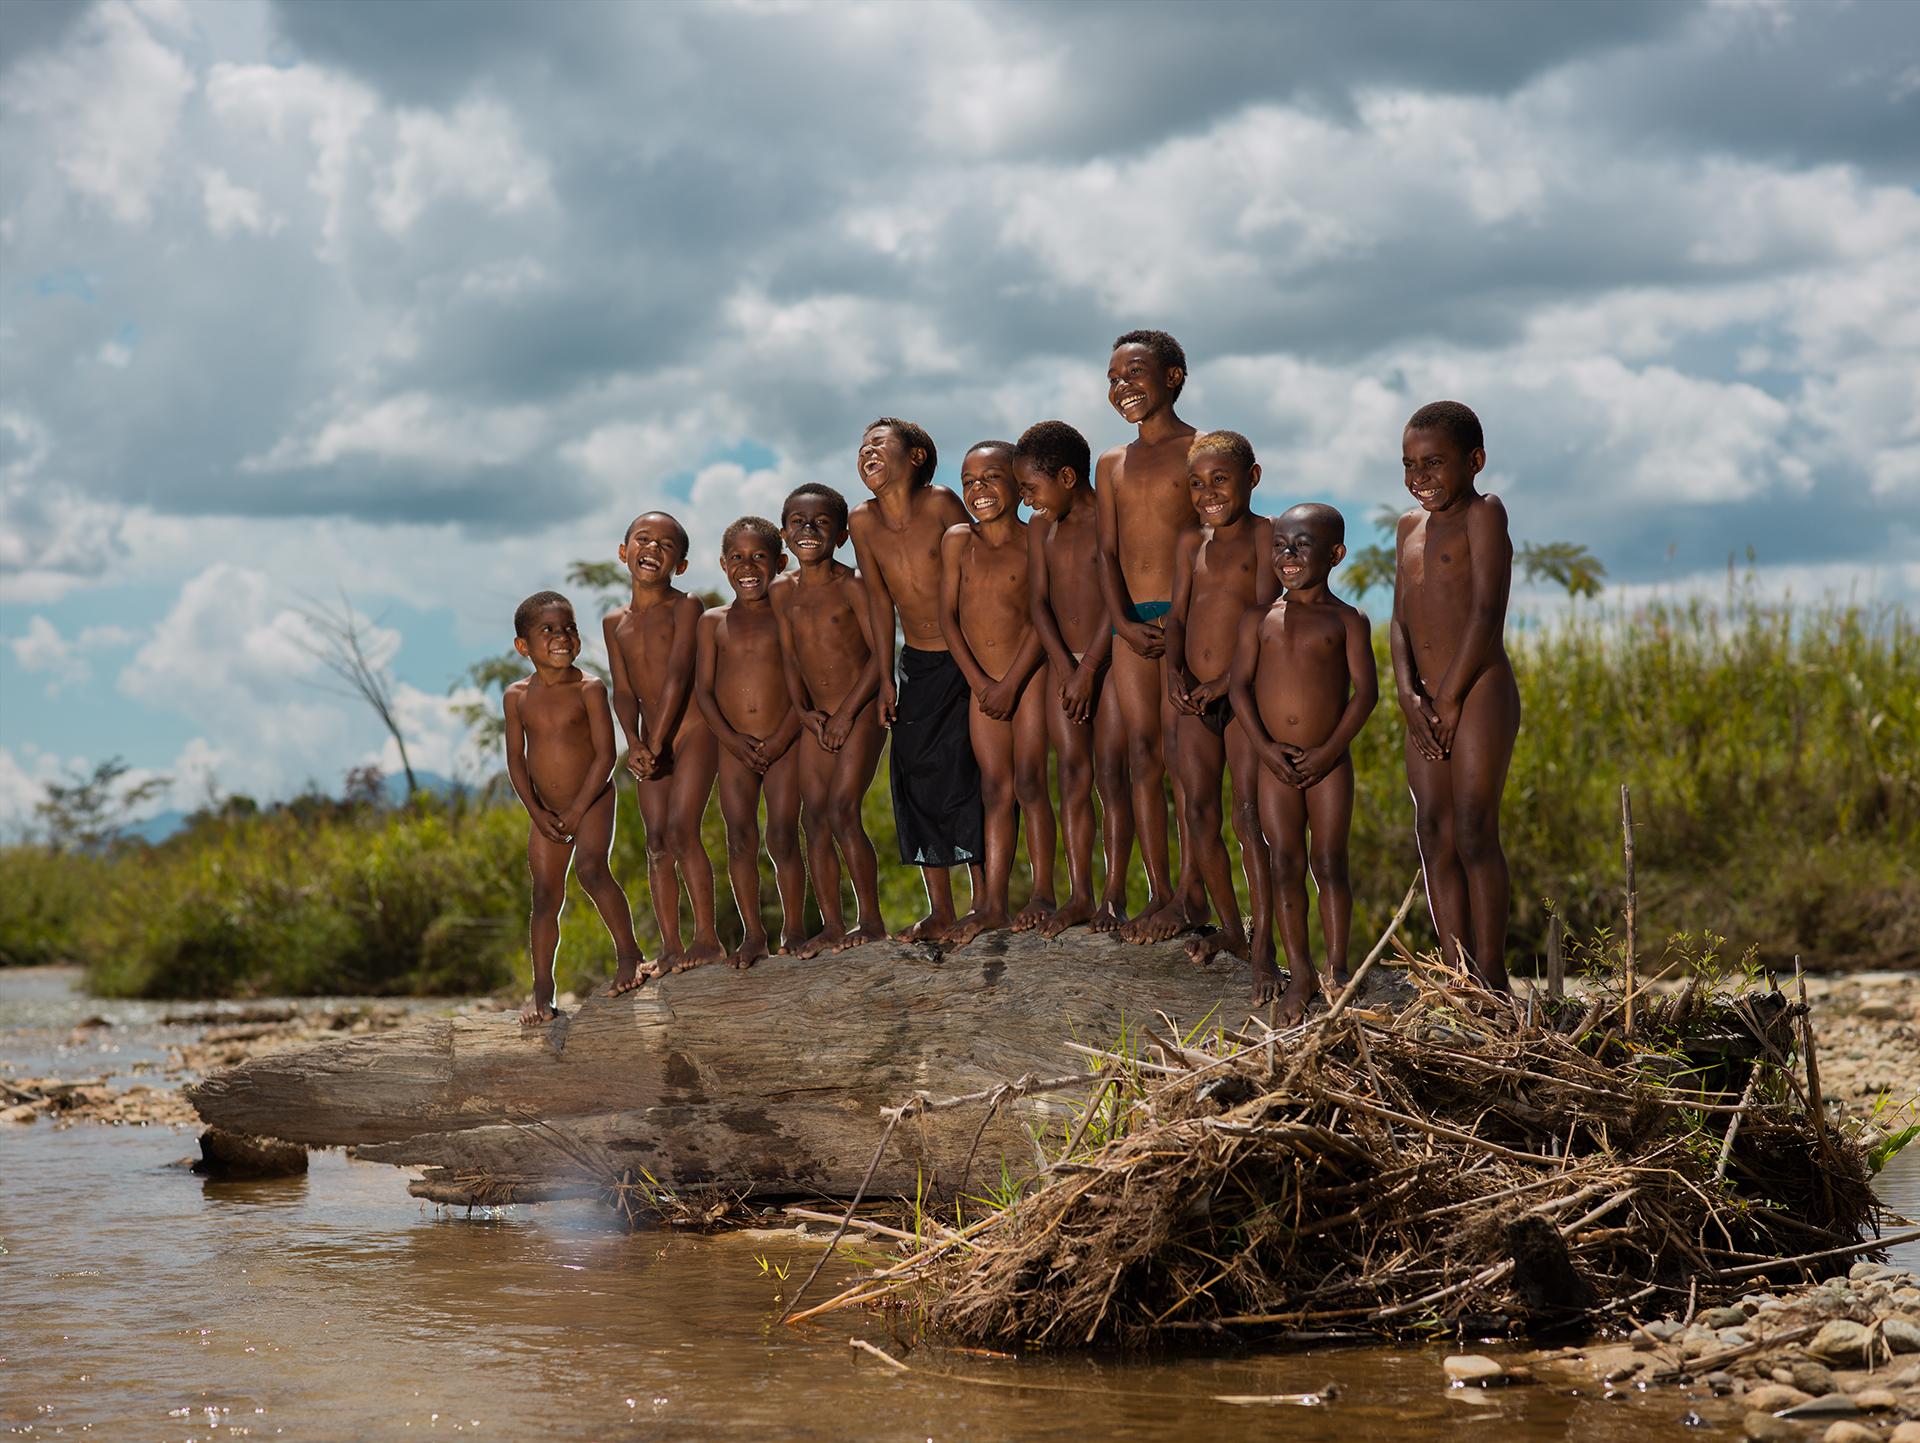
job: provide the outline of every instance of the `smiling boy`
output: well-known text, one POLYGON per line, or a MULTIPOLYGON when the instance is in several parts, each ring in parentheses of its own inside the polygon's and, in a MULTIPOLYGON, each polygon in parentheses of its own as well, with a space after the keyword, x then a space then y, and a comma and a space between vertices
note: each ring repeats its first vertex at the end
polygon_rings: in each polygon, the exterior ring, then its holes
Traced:
POLYGON ((849 527, 859 567, 868 587, 872 641, 880 662, 879 718, 892 729, 890 767, 896 830, 902 862, 921 867, 929 901, 929 914, 900 935, 905 940, 943 941, 956 921, 949 867, 970 865, 975 899, 982 893, 979 865, 984 849, 980 779, 968 732, 971 696, 965 677, 949 653, 941 621, 941 544, 950 527, 966 524, 967 514, 953 491, 932 484, 938 456, 931 437, 916 423, 889 417, 872 422, 861 435, 856 468, 873 497, 853 510, 849 527), (896 612, 903 639, 897 685, 894 674, 896 612))
POLYGON ((1187 845, 1221 922, 1220 930, 1188 942, 1189 959, 1199 964, 1222 947, 1270 974, 1274 968, 1266 849, 1259 823, 1259 761, 1248 732, 1235 717, 1228 692, 1241 619, 1250 608, 1270 606, 1278 589, 1272 565, 1272 521, 1252 513, 1250 502, 1261 473, 1249 441, 1234 431, 1215 431, 1196 437, 1189 450, 1189 496, 1201 529, 1183 534, 1177 543, 1173 598, 1164 633, 1167 696, 1175 717, 1175 750, 1185 811, 1187 845), (1233 797, 1232 824, 1240 845, 1254 924, 1252 948, 1243 932, 1228 854, 1221 837, 1222 769, 1230 771, 1233 797))
MULTIPOLYGON (((1309 945, 1305 877, 1310 866, 1317 887, 1329 969, 1336 986, 1346 983, 1351 913, 1347 852, 1355 787, 1349 748, 1377 702, 1378 686, 1367 617, 1329 591, 1328 576, 1345 554, 1343 517, 1329 505, 1299 505, 1271 522, 1273 567, 1285 592, 1271 607, 1249 610, 1241 621, 1232 670, 1231 697, 1260 762, 1259 814, 1271 857, 1274 903, 1289 970, 1288 986, 1279 995, 1278 1022, 1287 1027, 1301 1020, 1317 982, 1309 945)), ((1274 998, 1279 979, 1270 952, 1263 965, 1256 956, 1252 1000, 1256 1006, 1274 998)))
POLYGON ((519 1016, 523 1026, 546 1021, 556 1016, 554 967, 568 869, 571 864, 614 940, 619 965, 613 990, 627 990, 651 976, 634 936, 628 902, 608 865, 615 825, 613 724, 605 684, 574 666, 581 643, 571 604, 559 593, 544 590, 525 599, 515 611, 515 650, 533 664, 533 674, 506 687, 503 700, 508 776, 530 819, 528 861, 532 879, 530 938, 534 984, 532 997, 519 1016))
POLYGON ((617 553, 631 576, 631 600, 604 617, 603 632, 609 659, 614 713, 624 734, 644 825, 650 898, 663 943, 662 969, 677 970, 723 959, 725 954, 716 933, 713 873, 701 839, 701 823, 718 769, 718 745, 697 706, 689 705, 694 683, 697 625, 703 610, 701 602, 672 584, 687 569, 688 536, 679 521, 658 510, 634 518, 617 553), (683 878, 696 925, 692 947, 682 948, 680 899, 683 878))
POLYGON ((1012 443, 983 440, 967 451, 961 470, 962 498, 974 521, 951 527, 942 542, 943 581, 941 619, 950 654, 971 688, 970 740, 980 772, 984 815, 984 895, 950 932, 951 941, 962 945, 983 931, 1009 927, 1025 931, 1043 922, 1054 910, 1053 870, 1055 835, 1047 782, 1047 728, 1044 687, 1029 684, 1044 658, 1030 608, 1028 526, 1018 519, 1012 443), (1028 906, 1009 924, 1008 893, 1016 839, 1015 803, 1024 819, 1033 885, 1028 906))
POLYGON ((779 577, 772 587, 772 606, 778 623, 788 692, 805 732, 796 745, 810 871, 823 929, 799 948, 801 958, 858 946, 887 936, 878 896, 876 853, 861 818, 862 802, 875 773, 884 737, 874 700, 880 680, 867 589, 859 573, 833 558, 847 536, 848 510, 844 496, 824 484, 808 483, 792 491, 782 507, 782 535, 799 565, 798 574, 779 577), (841 857, 852 880, 859 916, 853 933, 845 930, 840 894, 841 857))
POLYGON ((1479 494, 1474 480, 1487 463, 1481 423, 1468 406, 1442 400, 1416 410, 1403 432, 1403 477, 1416 505, 1398 521, 1391 647, 1398 697, 1407 724, 1406 761, 1430 911, 1448 961, 1464 959, 1481 983, 1500 992, 1508 989, 1504 958, 1509 914, 1509 872, 1499 836, 1500 801, 1520 722, 1519 694, 1503 638, 1513 553, 1505 509, 1496 496, 1479 494))
POLYGON ((728 960, 735 968, 747 968, 768 954, 768 940, 760 910, 758 805, 764 791, 767 814, 766 847, 773 863, 782 911, 781 952, 792 954, 802 945, 805 879, 798 834, 800 796, 794 743, 802 727, 788 694, 778 626, 769 598, 773 580, 787 563, 779 531, 765 518, 750 515, 734 521, 722 535, 721 564, 736 600, 700 616, 697 639, 695 699, 719 743, 718 792, 726 831, 729 875, 743 927, 743 942, 728 960))
POLYGON ((1107 395, 1116 412, 1139 429, 1136 439, 1101 456, 1095 480, 1101 547, 1100 577, 1112 626, 1121 644, 1113 649, 1111 686, 1125 721, 1134 819, 1151 892, 1145 910, 1119 930, 1124 939, 1141 942, 1169 939, 1197 920, 1205 899, 1196 887, 1189 847, 1182 846, 1181 883, 1177 892, 1171 882, 1163 780, 1172 766, 1176 816, 1184 832, 1182 784, 1174 759, 1173 712, 1165 689, 1163 619, 1171 606, 1178 543, 1199 526, 1188 495, 1187 454, 1196 430, 1176 415, 1173 406, 1187 378, 1185 352, 1170 334, 1144 329, 1119 336, 1111 350, 1107 395))

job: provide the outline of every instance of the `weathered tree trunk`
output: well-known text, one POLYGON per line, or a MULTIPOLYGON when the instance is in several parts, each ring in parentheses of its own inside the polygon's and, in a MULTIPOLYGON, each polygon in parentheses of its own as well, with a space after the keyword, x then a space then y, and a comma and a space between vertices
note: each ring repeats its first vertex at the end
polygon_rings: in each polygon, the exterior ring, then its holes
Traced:
MULTIPOLYGON (((361 1158, 432 1168, 428 1196, 552 1196, 583 1175, 559 1150, 515 1121, 550 1120, 667 1184, 751 1187, 756 1196, 850 1196, 859 1185, 884 1127, 879 1111, 923 1090, 935 1098, 970 1093, 1025 1074, 1064 1076, 1083 1066, 1066 1041, 1105 1047, 1162 1011, 1189 1027, 1209 1015, 1231 1026, 1245 1017, 1246 968, 1227 957, 1193 968, 1175 944, 1141 948, 1078 931, 1050 943, 1032 934, 995 933, 941 957, 924 948, 880 944, 810 961, 775 958, 743 973, 712 966, 662 979, 617 1000, 596 996, 546 1027, 522 1029, 513 1014, 472 1014, 256 1058, 208 1077, 188 1091, 203 1119, 218 1126, 315 1146, 353 1145, 361 1158)), ((871 1184, 877 1195, 953 1190, 984 1107, 903 1121, 871 1184)), ((1014 1101, 999 1110, 981 1139, 971 1186, 999 1176, 1002 1156, 1024 1171, 1035 1158, 1029 1125, 1061 1132, 1079 1098, 1059 1095, 1014 1101)))

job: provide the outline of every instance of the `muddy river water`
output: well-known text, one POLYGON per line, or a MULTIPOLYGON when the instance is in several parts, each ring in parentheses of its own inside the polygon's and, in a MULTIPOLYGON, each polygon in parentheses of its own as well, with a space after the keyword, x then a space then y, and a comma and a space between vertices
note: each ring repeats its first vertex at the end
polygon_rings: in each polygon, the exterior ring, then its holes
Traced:
MULTIPOLYGON (((997 1360, 920 1347, 904 1375, 847 1346, 852 1335, 900 1353, 880 1319, 847 1312, 797 1330, 775 1324, 783 1293, 803 1277, 819 1246, 785 1232, 707 1237, 622 1232, 596 1204, 557 1204, 469 1214, 426 1206, 406 1196, 403 1172, 324 1153, 305 1178, 255 1183, 207 1182, 176 1164, 194 1151, 192 1129, 57 1126, 45 1121, 0 1130, 0 1428, 8 1436, 112 1439, 569 1439, 1072 1440, 1106 1439, 1495 1440, 1502 1443, 1738 1437, 1726 1420, 1688 1427, 1683 1395, 1610 1402, 1569 1380, 1484 1394, 1442 1388, 1439 1348, 1256 1348, 1146 1361, 1080 1356, 997 1360), (1308 1392, 1334 1381, 1341 1393, 1323 1406, 1220 1401, 1308 1392)), ((44 973, 30 979, 0 971, 0 1055, 23 1073, 121 1069, 164 1054, 163 1008, 78 999, 44 973), (66 1042, 73 1023, 94 1012, 117 1023, 79 1056, 66 1042)), ((1909 1210, 1920 1204, 1920 1177, 1908 1166, 1897 1180, 1909 1210)), ((846 1279, 852 1266, 834 1264, 815 1289, 846 1279)))

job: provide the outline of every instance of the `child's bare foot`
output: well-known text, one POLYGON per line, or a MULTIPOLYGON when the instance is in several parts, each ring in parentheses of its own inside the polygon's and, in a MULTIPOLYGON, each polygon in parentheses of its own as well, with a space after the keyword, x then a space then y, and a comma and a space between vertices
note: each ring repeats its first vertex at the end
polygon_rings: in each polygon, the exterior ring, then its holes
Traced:
POLYGON ((659 970, 655 967, 647 965, 644 957, 637 954, 618 963, 615 977, 606 990, 608 997, 619 996, 643 987, 646 983, 659 975, 659 970))
POLYGON ((780 955, 796 956, 800 954, 800 949, 807 944, 807 939, 798 932, 789 932, 783 930, 779 950, 780 955))
POLYGON ((1010 925, 1012 931, 1023 932, 1041 926, 1056 910, 1052 896, 1035 895, 1013 919, 1010 925))
POLYGON ((838 950, 846 935, 844 928, 823 928, 820 932, 805 941, 794 951, 794 955, 802 959, 810 959, 818 955, 823 951, 838 950))
POLYGON ((943 942, 947 940, 956 920, 951 914, 932 913, 896 935, 896 940, 907 942, 943 942))
POLYGON ((743 939, 741 946, 726 959, 731 967, 742 970, 752 967, 755 963, 769 955, 768 938, 764 932, 756 930, 747 934, 743 939))
POLYGON ((1282 1028, 1294 1026, 1302 1020, 1315 991, 1315 980, 1312 972, 1303 967, 1293 972, 1278 999, 1277 1025, 1282 1028))
POLYGON ((870 921, 863 921, 834 945, 832 949, 835 953, 843 952, 871 943, 888 940, 888 935, 884 923, 877 918, 870 921))
POLYGON ((1036 926, 1042 937, 1054 938, 1069 928, 1090 922, 1094 916, 1091 897, 1070 897, 1065 905, 1058 908, 1036 926))
POLYGON ((522 1009, 519 1018, 522 1027, 542 1024, 550 1021, 559 1014, 557 1008, 551 1002, 543 1002, 537 997, 530 1000, 522 1009))
POLYGON ((985 931, 1007 929, 1009 922, 1004 910, 974 909, 954 923, 947 933, 947 939, 952 945, 963 946, 985 931))
POLYGON ((685 971, 700 966, 730 960, 728 954, 716 935, 706 934, 695 938, 690 946, 676 956, 671 970, 675 972, 685 971))
POLYGON ((1094 912, 1089 923, 1091 930, 1097 933, 1110 933, 1119 932, 1129 921, 1124 902, 1110 897, 1104 900, 1098 910, 1094 912))
POLYGON ((1274 958, 1266 957, 1255 961, 1253 965, 1252 987, 1249 1001, 1252 1007, 1259 1007, 1272 1002, 1278 997, 1281 985, 1280 977, 1274 958))
POLYGON ((1204 965, 1220 952, 1227 952, 1244 961, 1250 959, 1250 945, 1245 935, 1237 930, 1213 929, 1185 942, 1186 959, 1193 965, 1204 965))
POLYGON ((1138 944, 1154 943, 1171 939, 1187 928, 1189 920, 1185 902, 1176 897, 1156 904, 1151 898, 1145 911, 1120 929, 1121 939, 1138 944))

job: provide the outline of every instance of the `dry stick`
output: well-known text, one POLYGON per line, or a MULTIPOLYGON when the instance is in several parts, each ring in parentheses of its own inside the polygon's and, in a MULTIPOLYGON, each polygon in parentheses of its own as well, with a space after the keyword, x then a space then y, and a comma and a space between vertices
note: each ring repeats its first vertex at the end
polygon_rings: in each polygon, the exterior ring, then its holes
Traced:
POLYGON ((1844 1257, 1891 1247, 1920 1239, 1920 1227, 1909 1231, 1865 1241, 1842 1247, 1797 1255, 1715 1272, 1712 1276, 1712 1281, 1725 1282, 1766 1273, 1778 1268, 1844 1257))
MULTIPOLYGON (((855 1218, 848 1225, 877 1235, 917 1244, 923 1240, 914 1234, 868 1220, 855 1218)), ((838 1223, 842 1219, 837 1215, 790 1205, 781 1209, 785 1214, 807 1220, 832 1223, 838 1223)))
POLYGON ((1745 1111, 1752 1105, 1758 1080, 1758 1067, 1750 1071, 1749 1079, 1739 1104, 1729 1121, 1712 1180, 1717 1185, 1724 1181, 1736 1135, 1745 1111))
POLYGON ((815 1279, 851 1223, 854 1212, 862 1200, 883 1156, 894 1129, 909 1108, 903 1107, 891 1111, 887 1125, 865 1174, 837 1229, 806 1279, 785 1307, 777 1321, 784 1322, 815 1279))
POLYGON ((871 1343, 856 1337, 849 1337, 849 1346, 867 1353, 899 1372, 909 1372, 913 1371, 910 1367, 871 1343))
POLYGON ((1063 1163, 1071 1160, 1091 1121, 1108 1094, 1115 1086, 1118 1079, 1110 1076, 1092 1097, 1068 1143, 1065 1151, 1057 1161, 1063 1163))
MULTIPOLYGON (((1379 939, 1320 1021, 1317 1038, 1324 1039, 1333 1023, 1357 994, 1368 972, 1383 954, 1410 910, 1419 888, 1422 874, 1417 872, 1401 903, 1379 939)), ((1297 1052, 1284 1079, 1274 1091, 1285 1093, 1316 1050, 1310 1043, 1297 1052)))
POLYGON ((936 1100, 919 1092, 899 1106, 880 1109, 880 1115, 891 1118, 908 1113, 936 1112, 948 1110, 977 1102, 993 1101, 998 1093, 1003 1099, 1038 1092, 1055 1092, 1097 1080, 1098 1073, 1081 1072, 1070 1076, 1045 1079, 1036 1078, 1032 1073, 1023 1074, 1020 1078, 972 1093, 936 1100))
POLYGON ((1564 997, 1563 925, 1557 913, 1550 917, 1547 941, 1547 986, 1549 999, 1556 1002, 1564 997))
POLYGON ((1769 1335, 1732 1348, 1648 1375, 1648 1380, 1658 1382, 1671 1381, 1685 1375, 1697 1376, 1715 1371, 1726 1363, 1759 1351, 1796 1342, 1817 1332, 1822 1325, 1816 1322, 1769 1335))
POLYGON ((1626 882, 1625 913, 1625 979, 1624 1036, 1631 1038, 1634 1028, 1634 993, 1637 944, 1637 894, 1633 826, 1629 786, 1622 784, 1620 791, 1626 882))

